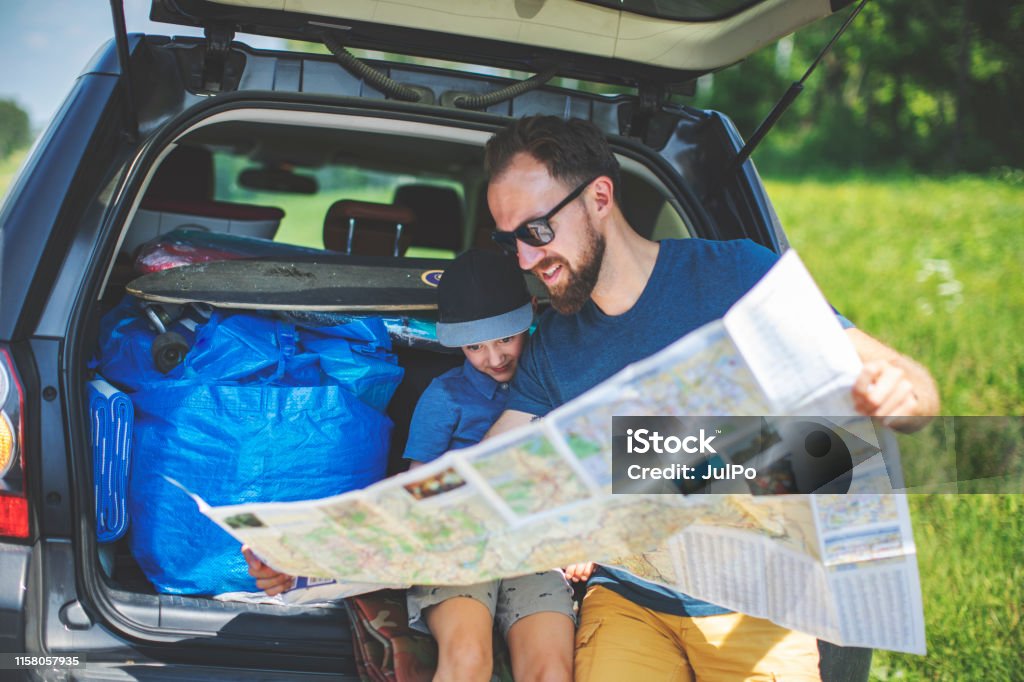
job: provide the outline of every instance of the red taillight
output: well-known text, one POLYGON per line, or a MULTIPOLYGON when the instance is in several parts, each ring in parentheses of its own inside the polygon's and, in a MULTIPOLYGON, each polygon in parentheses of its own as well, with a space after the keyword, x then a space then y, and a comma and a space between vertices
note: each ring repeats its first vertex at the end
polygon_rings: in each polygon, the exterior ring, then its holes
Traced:
POLYGON ((29 538, 29 515, 28 502, 25 491, 23 448, 23 420, 24 398, 22 386, 9 353, 6 349, 0 348, 0 537, 29 538))
POLYGON ((24 496, 8 495, 1 495, 0 500, 0 536, 19 538, 27 538, 29 534, 29 520, 28 501, 24 496))

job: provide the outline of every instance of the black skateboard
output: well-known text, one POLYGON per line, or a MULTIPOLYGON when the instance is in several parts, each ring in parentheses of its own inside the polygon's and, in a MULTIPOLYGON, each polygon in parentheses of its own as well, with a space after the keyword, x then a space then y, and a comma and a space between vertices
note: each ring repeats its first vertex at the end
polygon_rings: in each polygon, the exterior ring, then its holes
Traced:
MULTIPOLYGON (((142 301, 151 320, 168 308, 173 319, 179 306, 275 312, 293 321, 327 324, 347 322, 354 314, 376 313, 385 318, 385 323, 394 340, 405 345, 442 348, 437 344, 432 324, 437 308, 437 285, 450 259, 434 259, 331 255, 220 261, 186 265, 140 276, 127 285, 127 292, 142 301)), ((163 327, 154 325, 161 334, 153 350, 158 366, 167 371, 178 363, 187 351, 187 345, 175 335, 167 335, 163 327)), ((546 291, 537 278, 523 274, 531 291, 540 300, 546 300, 546 291)))
MULTIPOLYGON (((127 292, 143 300, 170 304, 203 303, 217 308, 302 311, 411 311, 436 309, 436 287, 449 260, 356 256, 318 256, 306 258, 232 260, 186 265, 141 276, 128 284, 127 292)), ((543 300, 547 297, 543 285, 533 277, 524 275, 532 294, 543 300)))

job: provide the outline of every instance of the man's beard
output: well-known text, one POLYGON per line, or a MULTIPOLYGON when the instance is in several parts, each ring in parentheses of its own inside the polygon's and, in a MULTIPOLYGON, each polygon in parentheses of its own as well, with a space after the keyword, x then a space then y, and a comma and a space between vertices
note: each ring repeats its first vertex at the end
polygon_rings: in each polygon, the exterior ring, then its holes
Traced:
POLYGON ((555 264, 561 264, 565 273, 566 284, 557 291, 549 290, 550 301, 553 308, 562 315, 570 315, 579 312, 590 297, 598 279, 605 249, 605 238, 594 228, 588 216, 585 242, 578 271, 561 258, 544 259, 534 270, 543 271, 555 264))

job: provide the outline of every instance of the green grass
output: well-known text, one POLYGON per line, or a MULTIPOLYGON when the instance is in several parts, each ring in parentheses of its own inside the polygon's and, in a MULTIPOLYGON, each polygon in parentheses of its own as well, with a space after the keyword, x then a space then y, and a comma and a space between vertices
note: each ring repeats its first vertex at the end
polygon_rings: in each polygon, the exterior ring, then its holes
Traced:
MULTIPOLYGON (((945 415, 1023 415, 1024 411, 1024 196, 1020 183, 968 177, 942 180, 904 176, 889 178, 784 179, 765 183, 789 238, 832 303, 860 327, 929 366, 939 386, 945 415)), ((925 613, 928 655, 923 657, 876 650, 871 677, 877 680, 1010 680, 1024 677, 1024 497, 1017 495, 925 495, 910 497, 925 613)), ((929 466, 928 453, 902 450, 908 470, 929 466)))
POLYGON ((1021 185, 969 177, 940 180, 905 176, 880 180, 851 179, 828 181, 806 180, 767 182, 769 192, 788 236, 832 304, 863 329, 912 356, 930 368, 939 383, 945 415, 1024 415, 1024 335, 1021 328, 1024 312, 1024 190, 1021 185))
POLYGON ((928 655, 924 657, 881 651, 873 653, 872 680, 1019 680, 1024 672, 1024 495, 929 495, 910 497, 925 613, 928 655))

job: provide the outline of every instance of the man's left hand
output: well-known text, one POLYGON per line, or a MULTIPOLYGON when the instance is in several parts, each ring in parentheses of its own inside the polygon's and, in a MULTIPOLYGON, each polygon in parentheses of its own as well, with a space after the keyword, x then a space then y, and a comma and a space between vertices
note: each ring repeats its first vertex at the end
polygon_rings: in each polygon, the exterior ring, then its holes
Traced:
POLYGON ((864 364, 863 368, 854 385, 852 394, 855 407, 859 412, 867 416, 882 418, 887 425, 890 418, 904 416, 917 415, 919 407, 913 384, 902 368, 886 360, 874 360, 864 364))
POLYGON ((939 411, 939 397, 934 381, 927 369, 870 336, 856 329, 847 329, 847 333, 863 363, 863 368, 853 387, 852 394, 855 408, 863 415, 880 418, 885 425, 900 431, 912 431, 922 428, 939 411))

